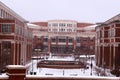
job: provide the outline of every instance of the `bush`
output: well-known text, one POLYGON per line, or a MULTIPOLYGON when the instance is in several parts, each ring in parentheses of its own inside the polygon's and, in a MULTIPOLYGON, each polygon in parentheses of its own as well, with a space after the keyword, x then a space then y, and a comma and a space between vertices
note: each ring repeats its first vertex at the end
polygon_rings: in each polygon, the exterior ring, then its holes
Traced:
POLYGON ((118 70, 113 70, 112 69, 111 74, 118 76, 116 77, 120 76, 120 71, 118 70))
POLYGON ((6 71, 5 67, 4 69, 1 70, 1 73, 5 73, 6 71))

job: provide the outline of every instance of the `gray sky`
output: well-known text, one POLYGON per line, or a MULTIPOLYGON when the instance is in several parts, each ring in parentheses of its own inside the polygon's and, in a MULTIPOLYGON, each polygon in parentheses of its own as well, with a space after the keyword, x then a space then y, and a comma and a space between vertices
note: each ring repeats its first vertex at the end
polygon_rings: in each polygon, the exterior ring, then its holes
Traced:
POLYGON ((24 18, 29 21, 44 21, 58 19, 66 19, 75 20, 81 22, 90 22, 94 23, 99 22, 103 22, 112 17, 120 13, 120 0, 0 0, 2 2, 5 4, 17 13, 24 18))

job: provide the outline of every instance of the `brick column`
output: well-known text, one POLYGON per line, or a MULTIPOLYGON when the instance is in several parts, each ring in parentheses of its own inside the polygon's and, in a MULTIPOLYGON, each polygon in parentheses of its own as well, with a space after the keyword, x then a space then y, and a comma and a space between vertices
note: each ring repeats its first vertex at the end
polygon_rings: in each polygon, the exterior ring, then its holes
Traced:
POLYGON ((75 51, 76 47, 76 40, 73 36, 72 40, 73 38, 73 48, 75 51))
POLYGON ((9 80, 24 80, 25 78, 26 73, 26 69, 25 66, 17 65, 8 65, 7 68, 7 75, 9 76, 9 80))
POLYGON ((113 69, 113 48, 114 48, 112 44, 110 47, 110 69, 113 69))
POLYGON ((10 63, 11 65, 15 64, 15 51, 14 53, 15 48, 14 43, 11 43, 11 48, 10 59, 10 63))
POLYGON ((2 62, 1 58, 2 60, 1 51, 2 51, 1 46, 1 42, 0 45, 0 72, 2 67, 2 63, 1 60, 2 62))
POLYGON ((66 52, 68 52, 68 35, 66 38, 66 52))
POLYGON ((104 46, 104 58, 105 66, 108 67, 110 62, 109 63, 110 59, 110 53, 109 55, 110 51, 110 47, 108 46, 104 46))
POLYGON ((104 47, 100 46, 100 53, 99 57, 100 55, 99 60, 99 66, 102 66, 102 60, 103 56, 102 58, 103 54, 103 49, 102 48, 104 47))

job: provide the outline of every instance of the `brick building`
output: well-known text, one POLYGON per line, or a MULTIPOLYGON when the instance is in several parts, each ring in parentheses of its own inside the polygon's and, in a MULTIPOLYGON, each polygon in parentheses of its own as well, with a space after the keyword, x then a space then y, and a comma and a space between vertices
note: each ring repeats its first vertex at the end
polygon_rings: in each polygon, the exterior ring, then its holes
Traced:
POLYGON ((96 63, 97 65, 102 67, 106 67, 110 69, 116 69, 120 68, 120 14, 116 16, 111 18, 111 19, 108 20, 103 23, 102 23, 98 26, 96 28, 96 42, 95 40, 96 44, 96 48, 95 50, 96 58, 96 63))
POLYGON ((0 3, 0 70, 5 67, 5 66, 10 64, 13 65, 21 65, 19 64, 23 65, 27 63, 29 60, 30 62, 31 57, 32 43, 32 35, 31 30, 27 27, 27 23, 26 23, 27 21, 17 14, 12 10, 5 5, 1 2, 0 3))
POLYGON ((73 50, 75 54, 94 54, 95 36, 95 27, 96 25, 89 23, 82 23, 72 20, 48 20, 50 21, 42 22, 32 22, 32 24, 29 24, 29 26, 33 31, 34 38, 33 43, 33 47, 34 49, 39 48, 40 48, 42 52, 52 53, 57 54, 68 54, 73 53, 73 50))

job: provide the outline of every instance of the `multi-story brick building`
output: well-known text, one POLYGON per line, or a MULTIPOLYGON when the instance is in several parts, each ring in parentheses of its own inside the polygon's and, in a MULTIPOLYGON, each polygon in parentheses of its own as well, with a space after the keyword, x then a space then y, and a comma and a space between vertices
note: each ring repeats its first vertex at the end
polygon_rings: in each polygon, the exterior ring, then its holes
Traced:
POLYGON ((23 65, 27 63, 29 60, 30 62, 31 57, 32 43, 32 35, 31 30, 27 27, 27 23, 26 23, 27 21, 17 14, 12 10, 1 2, 0 3, 0 70, 6 66, 7 65, 11 64, 16 65, 20 64, 23 65))
POLYGON ((120 14, 108 20, 103 23, 102 23, 98 26, 96 28, 96 47, 95 51, 96 57, 96 63, 98 66, 105 67, 112 69, 116 69, 120 68, 120 14))
POLYGON ((82 23, 72 20, 50 20, 46 22, 34 22, 28 26, 33 30, 34 39, 33 41, 34 49, 36 48, 40 48, 42 52, 45 52, 57 54, 66 54, 73 53, 73 50, 75 54, 94 54, 94 49, 95 41, 94 43, 95 37, 95 27, 96 25, 89 23, 82 23))

